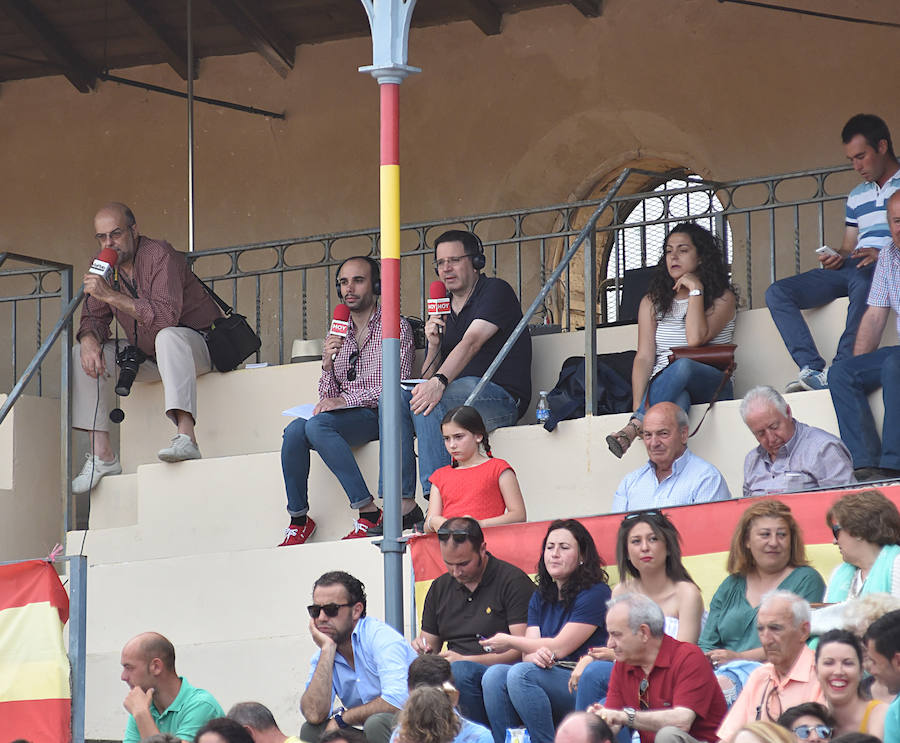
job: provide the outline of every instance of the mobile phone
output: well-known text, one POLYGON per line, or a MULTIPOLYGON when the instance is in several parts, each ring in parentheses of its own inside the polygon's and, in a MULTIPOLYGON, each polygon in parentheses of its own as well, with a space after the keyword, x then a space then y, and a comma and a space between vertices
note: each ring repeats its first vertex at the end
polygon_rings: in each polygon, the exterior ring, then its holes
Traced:
POLYGON ((821 247, 817 248, 815 252, 820 256, 828 256, 839 257, 841 255, 827 245, 822 245, 821 247))

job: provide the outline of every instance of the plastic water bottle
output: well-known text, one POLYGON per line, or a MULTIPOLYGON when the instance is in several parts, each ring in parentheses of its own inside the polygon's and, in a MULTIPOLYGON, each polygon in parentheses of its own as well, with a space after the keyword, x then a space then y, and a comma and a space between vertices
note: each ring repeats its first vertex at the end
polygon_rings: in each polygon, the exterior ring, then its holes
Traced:
POLYGON ((548 392, 546 391, 540 391, 540 399, 536 408, 536 420, 538 424, 543 424, 550 418, 550 406, 547 398, 548 392))

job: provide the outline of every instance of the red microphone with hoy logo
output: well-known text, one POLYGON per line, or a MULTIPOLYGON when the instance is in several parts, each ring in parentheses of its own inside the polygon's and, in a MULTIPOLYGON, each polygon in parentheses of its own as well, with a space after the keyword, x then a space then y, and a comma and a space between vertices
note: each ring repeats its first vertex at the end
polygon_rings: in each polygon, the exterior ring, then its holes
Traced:
POLYGON ((430 286, 430 297, 427 301, 427 313, 430 315, 442 315, 450 313, 450 299, 447 295, 447 291, 443 282, 439 281, 433 281, 430 286))
POLYGON ((93 261, 89 272, 101 276, 108 281, 111 275, 112 269, 115 265, 119 254, 114 250, 110 248, 103 248, 98 255, 93 261))
MULTIPOLYGON (((347 338, 349 331, 350 308, 345 304, 341 303, 335 306, 333 314, 333 318, 330 329, 329 334, 338 336, 342 338, 347 338)), ((336 358, 336 353, 332 353, 332 363, 336 358)))

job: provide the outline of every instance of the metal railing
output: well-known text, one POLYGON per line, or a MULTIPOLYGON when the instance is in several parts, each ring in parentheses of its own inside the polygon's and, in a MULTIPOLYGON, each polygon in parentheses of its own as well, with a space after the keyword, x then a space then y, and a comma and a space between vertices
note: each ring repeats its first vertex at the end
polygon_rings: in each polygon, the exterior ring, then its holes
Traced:
MULTIPOLYGON (((688 187, 664 188, 668 179, 686 177, 682 170, 665 173, 631 170, 630 185, 640 178, 632 192, 618 193, 594 219, 603 198, 554 205, 411 223, 401 227, 401 299, 405 314, 424 315, 435 238, 446 229, 461 227, 479 232, 485 246, 487 260, 486 273, 507 279, 524 304, 532 302, 586 223, 593 220, 598 257, 598 291, 586 294, 597 298, 601 323, 616 320, 606 305, 619 306, 624 268, 630 267, 619 237, 627 231, 640 230, 644 247, 638 266, 656 262, 647 246, 661 250, 661 239, 652 245, 651 231, 685 220, 708 220, 734 253, 733 274, 747 308, 754 306, 754 277, 760 272, 766 274, 765 287, 779 276, 800 271, 802 254, 823 244, 828 226, 843 230, 843 202, 852 180, 840 182, 850 168, 840 166, 724 182, 704 180, 691 176, 688 187), (678 210, 672 207, 677 200, 691 194, 705 196, 702 209, 678 210), (625 222, 639 204, 657 204, 655 217, 625 222)), ((197 273, 252 321, 264 344, 256 360, 285 363, 285 345, 295 338, 324 337, 336 298, 334 287, 335 271, 344 258, 358 254, 378 255, 379 229, 373 228, 212 249, 187 255, 197 273)), ((567 265, 553 293, 546 294, 535 315, 558 322, 565 331, 584 324, 584 303, 567 265)))
POLYGON ((77 305, 72 297, 73 269, 71 265, 8 252, 0 253, 0 282, 4 289, 10 287, 13 291, 0 293, 0 308, 10 315, 11 356, 11 379, 17 380, 0 408, 0 425, 33 379, 38 397, 44 393, 42 365, 55 342, 60 338, 59 387, 55 391, 59 398, 60 418, 60 474, 65 510, 62 530, 67 533, 72 525, 73 513, 70 484, 72 455, 71 450, 71 412, 70 349, 72 345, 72 330, 71 315, 77 305), (33 312, 36 351, 19 377, 18 373, 18 352, 20 312, 23 307, 33 312), (55 324, 47 335, 43 338, 44 303, 58 299, 58 311, 54 313, 55 324), (8 260, 26 264, 27 268, 3 268, 8 260), (58 288, 47 288, 53 281, 58 281, 58 288))

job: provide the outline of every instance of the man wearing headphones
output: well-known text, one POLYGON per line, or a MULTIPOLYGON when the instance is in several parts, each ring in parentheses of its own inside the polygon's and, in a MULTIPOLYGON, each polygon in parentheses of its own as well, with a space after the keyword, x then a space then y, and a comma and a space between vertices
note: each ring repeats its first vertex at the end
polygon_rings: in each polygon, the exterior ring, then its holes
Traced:
MULTIPOLYGON (((353 528, 345 539, 369 536, 368 531, 381 523, 382 517, 355 461, 351 448, 379 438, 378 405, 382 390, 381 348, 382 344, 381 308, 377 298, 380 293, 380 271, 378 262, 366 255, 347 259, 338 269, 336 284, 339 299, 351 310, 347 338, 330 333, 325 340, 322 361, 322 373, 318 386, 319 401, 310 419, 297 418, 284 431, 281 457, 287 496, 287 509, 292 519, 280 546, 302 545, 315 532, 316 524, 308 515, 308 480, 311 448, 316 451, 344 488, 352 508, 360 511, 353 528)), ((410 451, 404 460, 403 493, 406 509, 418 510, 418 520, 424 517, 415 503, 415 461, 410 451)), ((411 374, 414 355, 413 336, 408 322, 401 317, 401 373, 405 378, 411 374)))
MULTIPOLYGON (((419 473, 424 495, 430 492, 430 475, 438 468, 450 464, 450 457, 443 443, 440 424, 446 412, 464 403, 522 317, 520 303, 511 286, 500 278, 484 276, 481 272, 485 265, 484 249, 478 236, 469 231, 449 230, 438 237, 435 243, 435 271, 451 295, 450 313, 443 316, 431 316, 426 324, 427 351, 422 376, 427 380, 403 395, 409 403, 410 416, 404 415, 404 448, 412 447, 412 428, 418 440, 419 473)), ((488 431, 515 424, 528 408, 531 396, 531 339, 527 331, 519 337, 500 366, 473 403, 485 422, 488 431)), ((412 526, 404 519, 404 529, 412 526)))

